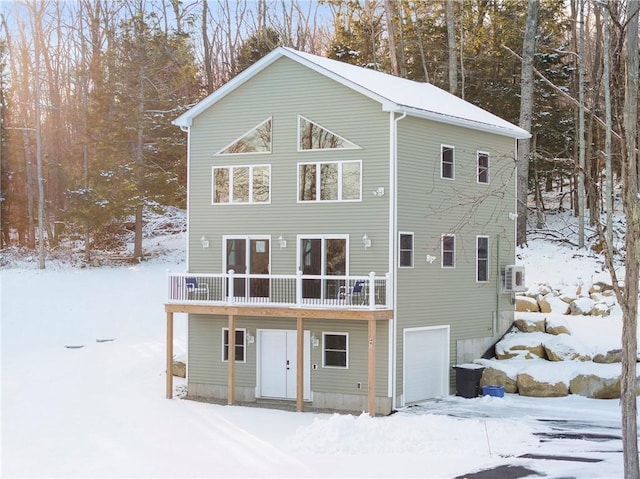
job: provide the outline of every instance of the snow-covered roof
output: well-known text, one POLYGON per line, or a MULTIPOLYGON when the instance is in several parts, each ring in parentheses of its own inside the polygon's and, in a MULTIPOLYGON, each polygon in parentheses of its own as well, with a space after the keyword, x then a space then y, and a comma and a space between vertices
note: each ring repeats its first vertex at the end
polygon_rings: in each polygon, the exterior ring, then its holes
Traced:
POLYGON ((278 47, 172 122, 179 126, 190 126, 193 119, 216 102, 281 57, 286 57, 318 72, 381 103, 383 111, 393 111, 449 124, 457 125, 519 139, 531 137, 527 131, 454 95, 428 83, 416 82, 384 73, 284 47, 278 47))

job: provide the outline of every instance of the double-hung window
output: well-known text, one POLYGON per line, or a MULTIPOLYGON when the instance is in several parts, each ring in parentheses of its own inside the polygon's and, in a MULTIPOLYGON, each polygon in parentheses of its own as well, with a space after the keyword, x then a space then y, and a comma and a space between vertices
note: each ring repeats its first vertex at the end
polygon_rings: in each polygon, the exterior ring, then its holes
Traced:
POLYGON ((414 263, 414 233, 400 233, 399 238, 399 267, 404 268, 412 268, 414 263))
POLYGON ((212 204, 245 204, 266 203, 270 203, 270 185, 271 169, 270 165, 249 165, 247 166, 235 166, 213 167, 212 175, 213 179, 212 192, 212 204))
POLYGON ((361 197, 361 161, 340 161, 336 162, 325 162, 303 163, 298 164, 298 200, 302 202, 307 201, 359 201, 361 197))
POLYGON ((323 367, 342 368, 348 368, 348 333, 343 333, 323 332, 323 367))
POLYGON ((454 146, 441 145, 441 178, 448 179, 454 179, 455 174, 454 163, 454 146))
MULTIPOLYGON (((238 362, 246 362, 246 346, 245 342, 246 334, 246 329, 235 329, 235 354, 234 359, 238 362)), ((228 328, 223 328, 223 361, 228 361, 229 357, 229 332, 228 328)))
POLYGON ((489 275, 489 236, 477 236, 476 239, 476 278, 477 282, 487 282, 489 275))
POLYGON ((442 235, 441 240, 441 248, 442 268, 455 268, 455 235, 442 235))
POLYGON ((480 150, 477 154, 477 182, 481 184, 490 184, 489 165, 489 154, 485 152, 480 152, 480 150))

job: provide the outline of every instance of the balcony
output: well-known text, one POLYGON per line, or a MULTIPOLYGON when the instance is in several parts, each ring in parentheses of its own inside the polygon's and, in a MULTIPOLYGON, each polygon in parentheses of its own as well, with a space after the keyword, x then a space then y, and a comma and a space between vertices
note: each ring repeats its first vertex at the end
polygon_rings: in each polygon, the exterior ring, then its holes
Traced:
POLYGON ((231 269, 228 273, 220 274, 180 273, 168 273, 168 304, 183 305, 199 305, 247 307, 263 306, 268 307, 318 309, 353 310, 390 310, 390 274, 376 276, 374 272, 366 276, 304 275, 300 272, 294 275, 235 274, 231 269))

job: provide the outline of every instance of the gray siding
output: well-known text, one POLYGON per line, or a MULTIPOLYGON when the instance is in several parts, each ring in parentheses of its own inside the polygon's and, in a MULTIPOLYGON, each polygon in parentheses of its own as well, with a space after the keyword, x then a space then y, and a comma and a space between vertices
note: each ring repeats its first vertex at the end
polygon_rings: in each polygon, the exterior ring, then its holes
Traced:
POLYGON ((189 192, 189 269, 194 272, 222 272, 222 235, 270 235, 272 244, 271 270, 273 274, 295 274, 296 258, 296 234, 350 234, 350 274, 367 274, 371 271, 381 274, 388 272, 388 196, 374 197, 372 192, 381 185, 388 190, 389 115, 382 112, 379 104, 321 75, 286 58, 281 58, 250 81, 237 88, 195 119, 190 133, 189 192), (297 203, 297 163, 303 161, 362 160, 362 201, 351 203, 297 203), (212 166, 245 165, 271 164, 271 204, 251 205, 211 205, 212 166), (298 113, 356 144, 363 149, 297 152, 297 119, 298 113), (259 154, 214 156, 214 154, 268 117, 273 117, 272 154, 259 154), (366 233, 372 240, 372 247, 364 251, 361 237, 366 233), (276 240, 282 234, 287 240, 287 248, 280 249, 276 240), (210 242, 210 248, 203 249, 199 240, 204 234, 210 242), (367 121, 352 121, 363 117, 367 121))
MULTIPOLYGON (((367 396, 368 356, 367 323, 354 321, 307 320, 303 327, 321 340, 319 346, 311 348, 311 365, 317 365, 317 369, 311 369, 311 392, 332 392, 367 396), (332 332, 349 333, 349 369, 322 368, 322 332, 332 332)), ((227 317, 217 316, 190 315, 189 321, 188 358, 188 383, 227 386, 228 363, 222 361, 222 330, 228 326, 227 317)), ((388 351, 388 325, 386 321, 379 321, 377 325, 376 396, 387 397, 388 371, 387 365, 388 351)), ((235 369, 237 387, 255 388, 257 383, 257 343, 247 344, 245 363, 237 362, 235 369)), ((257 338, 257 329, 296 330, 296 321, 289 319, 236 317, 236 329, 244 328, 257 338)))
POLYGON ((514 140, 490 134, 408 117, 399 122, 398 143, 398 231, 414 233, 415 264, 413 269, 399 269, 397 281, 398 361, 398 394, 402 394, 402 330, 409 327, 451 325, 451 365, 455 364, 457 340, 493 336, 495 311, 512 310, 509 295, 499 293, 499 272, 505 265, 514 263, 515 247, 515 223, 509 217, 509 212, 515 212, 515 195, 514 140), (489 282, 476 283, 476 235, 485 235, 490 237, 489 268, 489 282), (442 234, 456 234, 456 257, 455 268, 441 268, 440 241, 442 234), (442 144, 455 146, 455 180, 441 179, 440 164, 440 148, 442 144), (490 156, 490 185, 478 184, 476 178, 477 170, 476 155, 478 150, 488 152, 490 156), (437 258, 431 264, 426 261, 426 254, 437 258))

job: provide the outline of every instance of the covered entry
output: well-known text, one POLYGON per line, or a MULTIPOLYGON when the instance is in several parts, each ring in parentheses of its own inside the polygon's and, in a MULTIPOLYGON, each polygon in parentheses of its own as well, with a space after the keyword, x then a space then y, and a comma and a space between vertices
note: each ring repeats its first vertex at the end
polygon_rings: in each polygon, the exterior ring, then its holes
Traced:
POLYGON ((406 404, 440 396, 448 395, 449 363, 449 326, 436 326, 438 327, 408 328, 404 330, 404 369, 403 373, 404 381, 404 403, 406 404))
MULTIPOLYGON (((296 399, 297 387, 297 330, 257 330, 258 343, 257 380, 256 396, 266 398, 289 399, 296 399)), ((310 400, 310 331, 304 331, 303 372, 303 394, 304 400, 310 400)))

